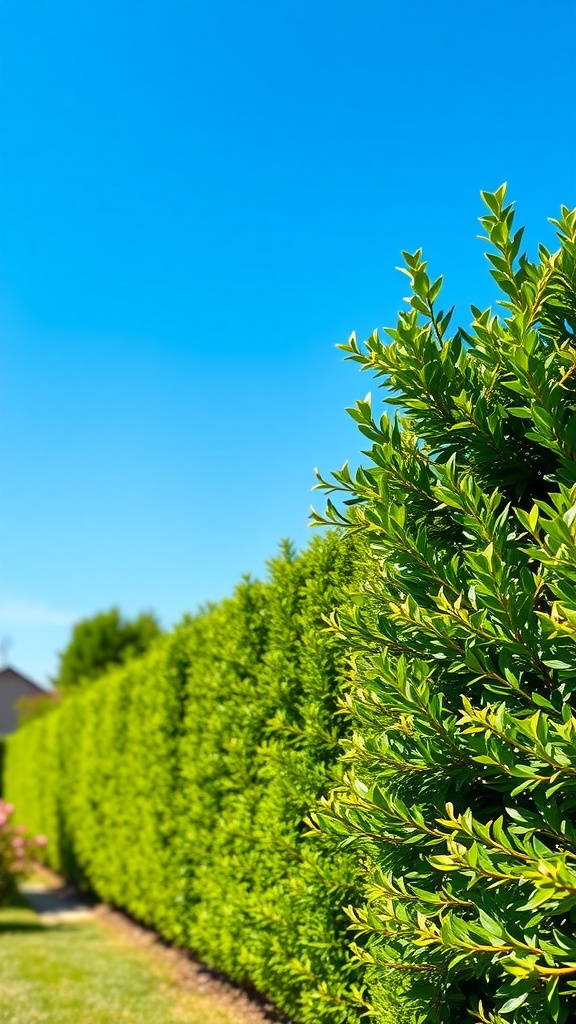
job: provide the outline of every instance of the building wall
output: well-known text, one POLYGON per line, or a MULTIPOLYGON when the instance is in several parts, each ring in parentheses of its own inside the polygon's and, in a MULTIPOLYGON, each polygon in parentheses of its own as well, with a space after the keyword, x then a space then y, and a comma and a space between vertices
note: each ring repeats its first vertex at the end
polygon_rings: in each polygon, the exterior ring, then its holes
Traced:
POLYGON ((8 667, 0 671, 0 736, 7 735, 15 731, 17 724, 17 718, 15 708, 16 702, 22 697, 33 697, 43 694, 43 690, 23 677, 17 672, 8 667))

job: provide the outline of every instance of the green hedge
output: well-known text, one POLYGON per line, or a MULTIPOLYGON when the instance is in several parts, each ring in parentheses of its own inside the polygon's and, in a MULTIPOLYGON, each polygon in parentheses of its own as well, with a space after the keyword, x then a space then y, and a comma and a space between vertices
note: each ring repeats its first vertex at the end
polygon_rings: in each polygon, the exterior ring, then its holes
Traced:
POLYGON ((172 634, 160 639, 148 655, 110 673, 78 695, 68 697, 54 714, 26 725, 9 741, 6 789, 28 827, 49 836, 48 862, 67 877, 92 887, 102 898, 123 908, 243 984, 252 985, 300 1022, 357 1022, 363 1007, 356 991, 363 978, 349 951, 349 933, 342 907, 356 901, 359 866, 355 855, 338 850, 332 838, 306 836, 305 814, 338 778, 338 756, 348 720, 337 712, 345 654, 325 625, 325 616, 342 603, 347 586, 358 573, 358 545, 330 536, 317 539, 298 557, 287 544, 271 564, 268 582, 242 581, 232 597, 184 621, 172 634))
POLYGON ((430 280, 421 251, 404 254, 412 294, 385 342, 375 332, 362 347, 353 336, 343 350, 387 389, 386 401, 400 417, 360 401, 351 413, 373 445, 354 477, 345 467, 323 486, 346 504, 328 506, 326 518, 369 540, 375 575, 351 614, 341 616, 341 631, 353 649, 366 652, 351 683, 348 699, 357 734, 347 753, 348 780, 318 824, 340 835, 348 849, 356 849, 366 864, 364 899, 351 914, 363 939, 365 964, 374 975, 370 996, 378 1017, 378 976, 386 966, 404 974, 422 1004, 418 1024, 459 1024, 473 1018, 486 1024, 567 1024, 576 1020, 576 210, 562 209, 556 224, 559 248, 553 254, 540 245, 535 263, 520 249, 522 237, 503 187, 483 196, 488 211, 480 221, 491 243, 487 255, 499 293, 499 314, 472 306, 472 326, 450 330, 450 315, 439 309, 442 279, 430 280))

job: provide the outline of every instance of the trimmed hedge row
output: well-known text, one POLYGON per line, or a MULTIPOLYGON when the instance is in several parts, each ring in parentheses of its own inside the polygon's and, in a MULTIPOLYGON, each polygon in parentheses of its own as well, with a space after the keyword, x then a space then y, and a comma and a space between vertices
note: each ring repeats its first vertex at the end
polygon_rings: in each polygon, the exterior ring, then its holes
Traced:
POLYGON ((339 604, 358 571, 358 546, 333 536, 318 538, 298 557, 286 544, 271 565, 268 582, 242 581, 232 597, 184 621, 173 633, 161 639, 148 655, 110 673, 45 718, 27 724, 8 742, 7 791, 28 827, 49 836, 48 863, 71 879, 90 886, 104 899, 121 907, 239 982, 253 986, 299 1022, 354 1022, 362 1013, 361 969, 350 954, 347 921, 342 908, 358 899, 359 869, 356 856, 339 849, 330 837, 307 837, 303 818, 338 777, 341 740, 348 726, 337 707, 345 655, 323 620, 339 604))

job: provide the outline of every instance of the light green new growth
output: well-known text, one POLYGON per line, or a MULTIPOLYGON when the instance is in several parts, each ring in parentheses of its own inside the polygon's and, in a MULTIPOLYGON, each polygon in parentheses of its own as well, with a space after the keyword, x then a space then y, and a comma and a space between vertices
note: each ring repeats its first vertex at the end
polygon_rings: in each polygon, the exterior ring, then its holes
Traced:
POLYGON ((419 1022, 459 1024, 469 1016, 495 1024, 573 1020, 576 984, 576 716, 576 212, 563 208, 556 225, 560 246, 556 253, 541 247, 536 262, 521 254, 521 238, 503 188, 483 196, 489 212, 481 221, 491 247, 488 258, 501 293, 499 313, 472 307, 473 327, 450 332, 451 314, 437 308, 442 280, 431 281, 421 252, 404 254, 413 296, 385 343, 375 332, 363 348, 353 336, 343 350, 389 389, 385 401, 399 410, 398 416, 378 418, 367 399, 350 411, 370 444, 363 467, 353 476, 346 466, 321 488, 346 495, 349 507, 329 506, 324 520, 363 534, 370 542, 373 580, 335 628, 356 655, 356 674, 348 700, 356 735, 347 755, 348 777, 317 820, 323 831, 341 836, 368 864, 364 902, 352 903, 349 913, 358 935, 357 956, 367 967, 375 1018, 380 1019, 379 979, 391 970, 408 979, 411 993, 422 1000, 419 1022))

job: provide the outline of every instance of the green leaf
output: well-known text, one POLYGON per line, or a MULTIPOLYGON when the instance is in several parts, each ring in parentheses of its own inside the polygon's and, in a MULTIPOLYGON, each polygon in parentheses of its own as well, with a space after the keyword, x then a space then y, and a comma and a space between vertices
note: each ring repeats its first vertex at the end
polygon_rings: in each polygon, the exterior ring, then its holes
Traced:
POLYGON ((510 1013, 518 1008, 525 1003, 530 992, 527 990, 518 995, 507 1000, 503 1005, 499 1007, 499 1013, 510 1013))

